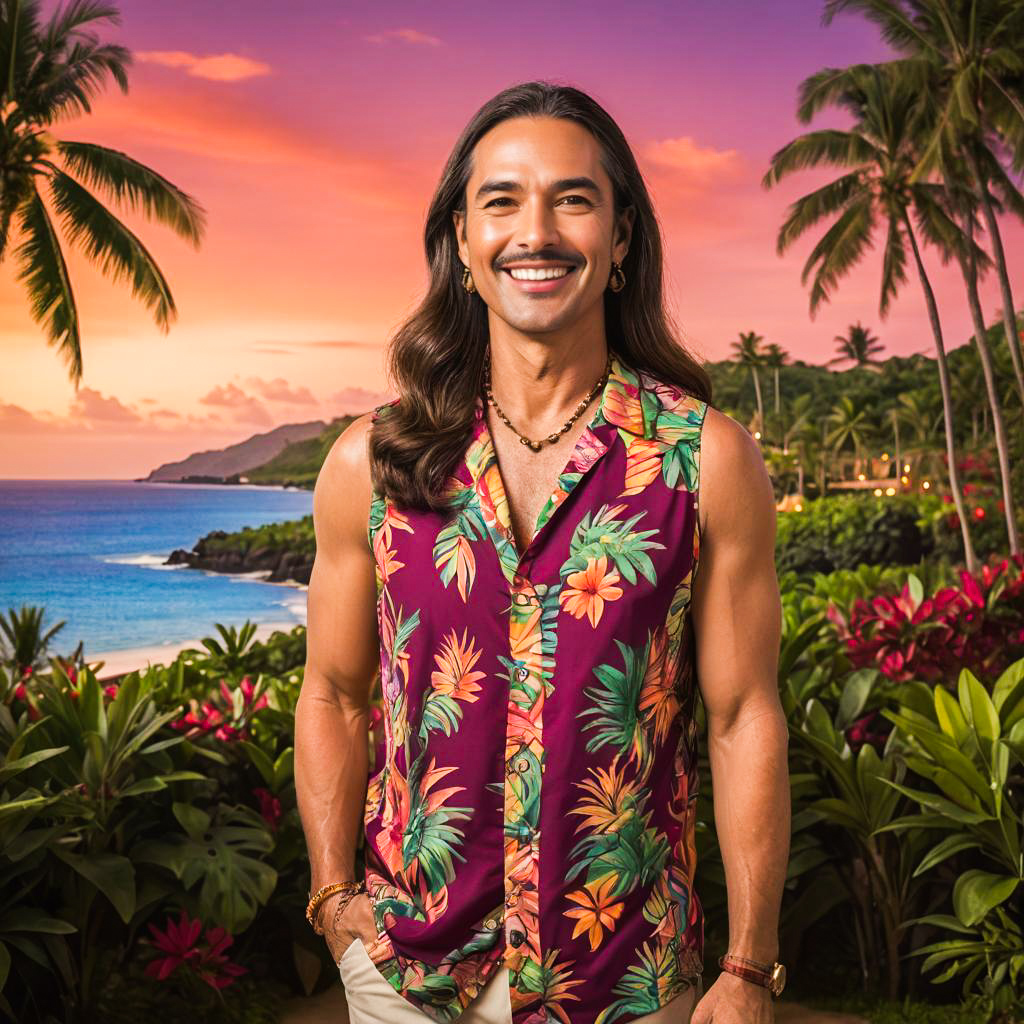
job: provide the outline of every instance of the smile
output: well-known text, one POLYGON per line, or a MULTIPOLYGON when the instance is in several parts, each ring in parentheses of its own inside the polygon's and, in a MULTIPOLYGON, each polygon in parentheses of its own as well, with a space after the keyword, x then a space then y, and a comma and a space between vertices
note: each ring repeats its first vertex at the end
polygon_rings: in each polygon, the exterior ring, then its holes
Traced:
POLYGON ((518 288, 527 292, 552 292, 557 290, 576 268, 572 267, 552 267, 550 268, 516 268, 505 271, 518 288))

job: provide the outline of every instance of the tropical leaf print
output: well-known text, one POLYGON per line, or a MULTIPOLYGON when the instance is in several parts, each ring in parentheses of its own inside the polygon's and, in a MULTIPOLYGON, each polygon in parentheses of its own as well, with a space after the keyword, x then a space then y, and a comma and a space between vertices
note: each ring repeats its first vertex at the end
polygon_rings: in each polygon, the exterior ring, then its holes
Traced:
POLYGON ((642 647, 634 648, 615 640, 624 661, 624 669, 603 663, 593 669, 593 673, 603 685, 599 687, 585 687, 584 692, 593 704, 578 713, 577 718, 592 717, 583 727, 584 732, 594 730, 586 743, 586 749, 591 752, 607 745, 612 746, 617 753, 636 763, 640 775, 645 778, 650 768, 651 751, 648 737, 639 714, 639 696, 646 676, 650 644, 650 637, 642 647))
POLYGON ((692 491, 697 488, 702 421, 706 408, 705 404, 694 399, 674 412, 663 412, 659 420, 659 436, 665 448, 662 463, 662 474, 667 487, 692 491))
POLYGON ((430 731, 443 731, 448 737, 455 732, 461 720, 459 701, 473 703, 477 701, 481 687, 477 680, 485 678, 486 672, 472 670, 482 654, 464 629, 461 641, 452 629, 444 640, 441 652, 434 655, 438 667, 431 675, 431 687, 425 699, 420 722, 420 739, 426 744, 430 731))
POLYGON ((662 446, 656 439, 630 438, 626 450, 626 463, 625 486, 618 496, 623 497, 641 494, 662 472, 662 446))
POLYGON ((627 505, 602 505, 593 516, 588 512, 581 519, 573 533, 569 547, 570 557, 561 565, 560 574, 564 581, 571 572, 586 571, 591 559, 605 556, 612 562, 617 573, 629 584, 636 584, 639 575, 652 584, 657 582, 655 570, 647 550, 664 550, 665 545, 649 538, 658 534, 659 530, 635 531, 634 526, 647 514, 645 509, 625 521, 616 518, 627 505))
POLYGON ((434 564, 440 571, 440 580, 446 588, 454 578, 463 603, 467 601, 476 575, 476 558, 471 544, 488 536, 486 526, 472 498, 472 489, 462 487, 453 498, 457 511, 451 523, 439 531, 433 548, 434 564))
POLYGON ((685 989, 686 983, 679 974, 677 965, 669 947, 653 945, 645 942, 640 950, 640 962, 629 967, 626 974, 612 990, 619 998, 598 1015, 593 1024, 610 1024, 626 1014, 641 1015, 652 1013, 685 989))
POLYGON ((471 819, 473 807, 445 807, 445 800, 466 788, 459 786, 430 792, 442 778, 459 769, 455 767, 435 767, 435 759, 431 758, 429 769, 422 771, 422 758, 418 758, 410 770, 409 789, 411 795, 410 814, 403 841, 403 859, 406 870, 415 861, 425 877, 430 892, 435 893, 455 878, 453 859, 466 860, 455 848, 464 842, 465 833, 452 822, 471 819))

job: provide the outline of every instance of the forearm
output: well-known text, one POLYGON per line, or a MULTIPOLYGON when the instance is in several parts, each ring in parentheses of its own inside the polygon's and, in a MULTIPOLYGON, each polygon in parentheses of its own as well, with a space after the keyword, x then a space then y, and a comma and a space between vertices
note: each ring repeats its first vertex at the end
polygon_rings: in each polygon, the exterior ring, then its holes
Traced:
POLYGON ((356 849, 362 825, 368 775, 368 744, 369 708, 340 703, 335 688, 314 676, 307 676, 303 683, 295 714, 295 781, 297 801, 310 861, 313 891, 331 882, 354 878, 356 849))
POLYGON ((726 728, 709 725, 709 748, 716 828, 726 876, 729 923, 729 952, 769 963, 777 958, 779 914, 789 854, 791 809, 788 769, 788 727, 781 710, 760 710, 738 719, 726 728))

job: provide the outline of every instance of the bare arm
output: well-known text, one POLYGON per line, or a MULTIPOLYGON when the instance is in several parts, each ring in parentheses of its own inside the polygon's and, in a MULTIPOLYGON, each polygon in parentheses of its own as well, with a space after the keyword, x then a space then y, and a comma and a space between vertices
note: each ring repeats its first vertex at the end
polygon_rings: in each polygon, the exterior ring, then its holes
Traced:
MULTIPOLYGON (((768 963, 778 956, 778 919, 789 852, 791 814, 788 769, 788 730, 777 682, 781 608, 775 565, 776 508, 772 485, 757 443, 743 427, 716 409, 709 409, 703 430, 700 473, 701 551, 692 593, 699 685, 706 710, 716 829, 724 862, 728 893, 729 953, 768 963)), ((768 990, 723 972, 724 986, 745 1003, 761 1003, 760 1015, 770 1013, 768 990)), ((771 1020, 770 1016, 755 1015, 751 1020, 771 1020)))
MULTIPOLYGON (((313 891, 330 882, 354 879, 356 845, 362 825, 369 761, 368 741, 370 689, 379 663, 375 567, 367 536, 371 488, 366 444, 370 413, 355 420, 338 438, 324 462, 315 487, 313 507, 316 553, 308 590, 307 659, 295 716, 295 780, 298 805, 310 859, 313 891)), ((347 907, 342 916, 353 923, 353 934, 375 934, 367 904, 352 919, 347 907)), ((324 903, 319 922, 329 928, 338 896, 324 903)), ((350 907, 366 898, 359 895, 350 907)))

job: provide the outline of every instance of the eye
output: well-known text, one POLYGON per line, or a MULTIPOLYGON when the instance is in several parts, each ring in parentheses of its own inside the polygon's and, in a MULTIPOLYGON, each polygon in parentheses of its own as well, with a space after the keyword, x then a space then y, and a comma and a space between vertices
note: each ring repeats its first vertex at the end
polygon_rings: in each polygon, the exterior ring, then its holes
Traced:
POLYGON ((485 209, 486 208, 496 203, 510 201, 507 197, 501 197, 494 199, 485 204, 485 209))
POLYGON ((590 205, 589 201, 586 197, 576 194, 564 197, 567 199, 578 199, 582 200, 585 204, 590 205))

